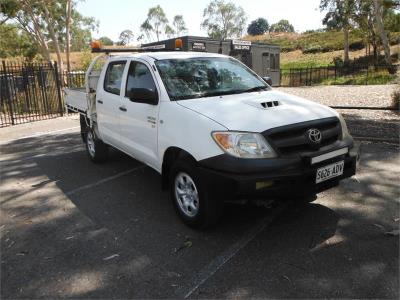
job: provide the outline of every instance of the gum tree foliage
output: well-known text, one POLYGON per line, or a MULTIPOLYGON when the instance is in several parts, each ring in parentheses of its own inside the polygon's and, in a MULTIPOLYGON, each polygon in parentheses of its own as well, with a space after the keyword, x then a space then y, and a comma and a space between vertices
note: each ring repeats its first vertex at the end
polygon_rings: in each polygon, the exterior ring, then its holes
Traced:
POLYGON ((238 6, 231 2, 226 2, 223 0, 212 0, 204 10, 203 15, 203 21, 201 24, 201 28, 207 30, 209 37, 217 39, 223 39, 239 37, 243 34, 245 27, 247 19, 246 15, 242 7, 238 6))
POLYGON ((293 25, 289 23, 289 21, 285 19, 283 19, 278 22, 274 24, 271 25, 269 29, 270 32, 288 32, 290 33, 295 31, 293 25))
POLYGON ((150 8, 147 15, 147 19, 142 23, 141 27, 141 31, 146 35, 149 40, 152 39, 152 34, 154 33, 157 39, 157 41, 159 41, 161 35, 166 33, 167 26, 168 24, 168 20, 163 10, 160 5, 158 5, 155 7, 150 8))
POLYGON ((175 31, 168 23, 165 28, 165 34, 166 34, 168 38, 172 38, 175 34, 175 31))
POLYGON ((257 19, 252 21, 249 25, 247 29, 247 33, 254 36, 257 35, 261 35, 266 33, 269 29, 269 25, 268 21, 264 18, 257 18, 257 19))
POLYGON ((33 42, 28 34, 20 29, 14 24, 2 23, 4 24, 0 24, 0 57, 2 58, 20 56, 26 57, 29 59, 33 59, 38 52, 37 46, 35 42, 33 42))
POLYGON ((177 36, 179 36, 187 32, 187 29, 186 24, 184 20, 182 15, 176 15, 174 17, 172 25, 174 33, 177 36))
MULTIPOLYGON (((46 60, 50 60, 50 54, 53 50, 57 56, 57 60, 62 71, 63 69, 63 62, 61 56, 61 52, 65 50, 67 43, 66 35, 67 15, 67 5, 69 0, 61 0, 57 1, 47 0, 1 0, 0 5, 1 5, 0 22, 5 23, 12 23, 17 25, 19 29, 23 30, 37 46, 38 50, 46 60)), ((87 18, 80 15, 75 9, 76 1, 71 1, 71 17, 70 28, 72 49, 80 50, 90 39, 92 30, 98 27, 97 22, 92 18, 87 18)))
POLYGON ((118 44, 121 45, 127 45, 133 40, 134 36, 133 32, 130 30, 125 30, 120 33, 119 40, 118 44))
POLYGON ((98 39, 101 43, 102 45, 109 46, 113 45, 115 43, 108 37, 104 36, 102 37, 101 37, 98 39))

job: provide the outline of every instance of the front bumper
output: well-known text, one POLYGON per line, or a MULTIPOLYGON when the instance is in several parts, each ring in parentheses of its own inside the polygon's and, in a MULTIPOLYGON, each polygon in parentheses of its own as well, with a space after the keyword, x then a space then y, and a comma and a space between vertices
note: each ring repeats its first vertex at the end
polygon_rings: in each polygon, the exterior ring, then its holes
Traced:
POLYGON ((204 160, 199 162, 201 179, 204 185, 214 193, 225 199, 234 200, 257 198, 284 198, 295 195, 300 196, 305 196, 317 193, 338 185, 340 180, 355 175, 357 162, 359 155, 359 147, 352 143, 341 142, 334 147, 330 147, 312 155, 306 155, 301 157, 268 159, 241 159, 225 154, 204 160), (317 184, 315 182, 317 169, 335 162, 344 160, 344 169, 342 175, 317 184), (311 165, 310 158, 325 153, 339 149, 345 147, 349 147, 349 153, 342 155, 311 165))

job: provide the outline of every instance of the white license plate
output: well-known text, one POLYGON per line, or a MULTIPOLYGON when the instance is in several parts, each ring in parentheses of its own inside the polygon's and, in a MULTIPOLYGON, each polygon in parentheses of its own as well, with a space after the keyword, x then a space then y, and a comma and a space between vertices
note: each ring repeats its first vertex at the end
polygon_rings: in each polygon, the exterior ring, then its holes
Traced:
POLYGON ((323 167, 318 169, 316 173, 316 183, 319 183, 335 177, 339 176, 343 174, 344 165, 344 161, 340 161, 323 167))

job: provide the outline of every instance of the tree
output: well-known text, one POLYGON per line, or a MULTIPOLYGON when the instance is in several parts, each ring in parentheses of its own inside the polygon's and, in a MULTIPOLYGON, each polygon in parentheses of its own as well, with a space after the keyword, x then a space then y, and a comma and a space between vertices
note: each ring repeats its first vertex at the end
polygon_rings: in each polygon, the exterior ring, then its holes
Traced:
POLYGON ((351 0, 321 0, 320 5, 321 11, 328 11, 323 20, 323 24, 327 26, 328 29, 339 29, 343 30, 344 40, 344 63, 349 63, 349 31, 351 27, 351 22, 354 15, 355 9, 355 1, 351 0))
MULTIPOLYGON (((4 22, 10 20, 17 24, 19 28, 26 32, 35 43, 40 51, 44 58, 50 61, 50 52, 55 51, 57 56, 57 60, 61 70, 63 70, 63 61, 61 57, 61 51, 67 48, 68 40, 66 36, 66 26, 68 21, 69 25, 72 45, 76 36, 73 35, 76 33, 81 33, 79 40, 87 38, 87 34, 82 34, 78 27, 82 22, 87 24, 92 28, 96 25, 93 25, 94 19, 83 17, 74 10, 75 1, 71 1, 70 21, 67 20, 68 0, 53 1, 49 0, 2 0, 1 7, 0 22, 4 22), (81 20, 75 20, 75 17, 79 19, 81 20)), ((90 29, 84 28, 85 32, 90 29)))
POLYGON ((71 70, 70 65, 70 48, 71 38, 70 33, 71 27, 72 7, 72 0, 65 0, 67 1, 66 6, 66 54, 67 64, 67 68, 68 74, 71 70))
POLYGON ((246 15, 242 7, 238 6, 231 2, 226 2, 223 0, 214 0, 204 9, 203 16, 203 21, 201 24, 201 28, 207 30, 208 34, 211 38, 220 39, 225 39, 229 38, 240 37, 243 33, 247 19, 246 15))
POLYGON ((108 37, 104 36, 102 38, 101 36, 98 40, 102 43, 100 44, 107 46, 111 46, 115 43, 108 37))
POLYGON ((269 31, 272 32, 290 32, 290 33, 295 31, 293 25, 289 23, 289 21, 285 19, 283 19, 276 23, 271 25, 269 31))
POLYGON ((182 15, 175 15, 173 21, 173 29, 176 36, 179 36, 188 31, 187 30, 186 24, 184 20, 182 15))
POLYGON ((0 57, 4 58, 9 57, 21 56, 26 57, 29 59, 33 59, 38 52, 38 46, 30 37, 27 33, 19 29, 15 24, 10 24, 4 23, 0 25, 0 57))
MULTIPOLYGON (((72 19, 73 21, 71 25, 71 51, 81 51, 89 48, 90 43, 93 39, 92 38, 92 32, 96 32, 98 29, 99 23, 95 18, 91 17, 82 16, 79 12, 74 9, 72 11, 72 19)), ((63 39, 63 34, 62 29, 59 29, 61 38, 63 39)))
POLYGON ((382 44, 384 49, 385 60, 386 64, 390 65, 391 63, 390 50, 389 43, 386 31, 385 30, 383 20, 383 8, 381 0, 373 0, 374 12, 376 27, 378 33, 381 39, 382 44))
POLYGON ((385 16, 384 17, 384 28, 389 32, 399 32, 400 30, 400 13, 395 13, 397 12, 393 9, 388 9, 385 16))
POLYGON ((248 27, 247 29, 247 33, 254 36, 257 35, 261 35, 265 33, 269 30, 269 25, 268 21, 264 18, 259 18, 257 19, 252 21, 248 27))
POLYGON ((130 30, 125 30, 121 32, 119 38, 119 44, 122 45, 127 45, 133 40, 134 36, 133 32, 130 30))
POLYGON ((169 39, 170 38, 173 37, 175 33, 175 31, 168 23, 165 28, 165 33, 169 39))
POLYGON ((141 41, 146 35, 148 41, 152 40, 152 36, 153 28, 149 21, 147 19, 141 26, 140 28, 143 33, 140 37, 141 41))
POLYGON ((160 5, 155 6, 157 7, 153 7, 149 9, 147 16, 147 18, 141 26, 141 30, 145 32, 146 36, 150 37, 153 32, 155 33, 158 42, 160 39, 160 35, 164 33, 165 33, 166 27, 168 24, 168 20, 163 10, 160 5))

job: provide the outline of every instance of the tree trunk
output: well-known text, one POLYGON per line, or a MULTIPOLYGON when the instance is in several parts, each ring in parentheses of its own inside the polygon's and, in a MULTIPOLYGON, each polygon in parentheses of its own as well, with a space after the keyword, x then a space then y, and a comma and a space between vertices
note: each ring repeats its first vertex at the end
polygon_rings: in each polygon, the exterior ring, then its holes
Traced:
POLYGON ((64 67, 58 40, 56 35, 55 33, 54 26, 51 19, 50 14, 46 6, 47 5, 43 5, 43 8, 46 21, 50 36, 53 42, 57 57, 57 59, 61 74, 63 73, 64 67))
POLYGON ((18 22, 19 22, 27 33, 33 36, 33 37, 38 43, 41 49, 41 52, 47 61, 51 61, 50 53, 46 39, 40 28, 38 17, 34 14, 33 9, 30 2, 25 0, 26 1, 22 1, 23 5, 23 6, 26 10, 27 13, 30 17, 32 21, 33 27, 33 28, 26 22, 22 19, 17 17, 18 22))
POLYGON ((71 0, 67 0, 66 11, 66 16, 67 14, 66 21, 66 52, 67 68, 68 74, 71 70, 70 59, 70 36, 71 18, 71 0))
POLYGON ((349 29, 347 25, 343 27, 344 39, 344 63, 347 64, 349 63, 349 29))
POLYGON ((384 31, 383 16, 382 18, 383 11, 380 0, 375 0, 373 1, 374 5, 374 10, 376 27, 379 35, 381 39, 382 45, 384 49, 385 59, 386 64, 391 65, 390 49, 387 35, 385 29, 384 31))

